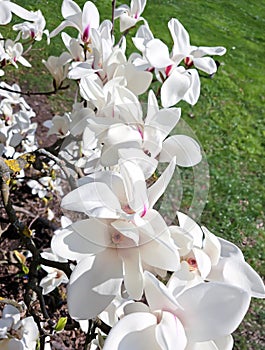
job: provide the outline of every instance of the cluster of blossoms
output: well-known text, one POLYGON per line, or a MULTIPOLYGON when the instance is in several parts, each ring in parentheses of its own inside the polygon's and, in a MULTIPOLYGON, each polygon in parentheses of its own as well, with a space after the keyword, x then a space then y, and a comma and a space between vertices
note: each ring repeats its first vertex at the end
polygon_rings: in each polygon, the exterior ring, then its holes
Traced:
MULTIPOLYGON (((61 207, 66 210, 82 213, 83 220, 65 219, 63 226, 55 232, 51 242, 51 250, 41 254, 52 261, 73 262, 70 280, 61 270, 44 267, 49 274, 40 283, 44 294, 48 294, 61 283, 68 283, 67 298, 69 313, 85 330, 88 320, 98 317, 112 328, 103 345, 104 350, 152 349, 157 350, 175 349, 184 350, 228 350, 233 348, 233 339, 231 335, 241 322, 248 309, 251 297, 265 298, 263 281, 244 259, 242 252, 233 244, 215 235, 185 214, 177 211, 178 225, 168 225, 157 209, 157 203, 165 193, 177 167, 193 167, 201 162, 202 151, 198 142, 187 134, 171 134, 181 119, 181 108, 174 106, 182 100, 194 106, 200 96, 200 80, 198 69, 211 76, 218 70, 213 56, 225 54, 225 47, 199 47, 191 45, 188 32, 176 18, 170 19, 168 26, 173 42, 171 50, 159 39, 155 38, 142 14, 147 2, 132 0, 130 7, 123 5, 114 10, 114 18, 120 20, 121 39, 115 43, 112 21, 101 21, 97 7, 88 0, 81 9, 73 0, 64 0, 62 4, 63 22, 48 35, 50 39, 60 33, 66 49, 59 57, 52 56, 43 62, 53 77, 55 90, 60 89, 66 78, 76 81, 81 100, 74 102, 72 112, 57 116, 47 123, 49 134, 56 134, 62 142, 59 156, 64 159, 77 183, 76 187, 62 198, 61 207), (139 22, 141 24, 132 40, 138 52, 126 57, 126 33, 139 22), (72 37, 62 31, 69 26, 77 29, 78 37, 72 37), (138 97, 148 92, 148 103, 145 111, 138 97), (150 86, 155 79, 160 84, 159 93, 155 94, 150 86), (161 162, 166 164, 163 171, 159 171, 161 162), (80 168, 78 175, 73 171, 80 168)), ((32 151, 26 141, 35 131, 30 121, 32 111, 18 94, 3 92, 2 96, 9 100, 2 100, 0 110, 3 116, 3 134, 8 147, 15 147, 23 140, 24 152, 32 151), (10 99, 22 109, 15 114, 10 112, 10 99)), ((19 31, 17 40, 28 38, 39 40, 44 32, 45 22, 40 12, 31 13, 10 2, 2 1, 0 23, 8 23, 13 13, 29 21, 13 28, 19 31)), ((17 61, 7 57, 6 42, 0 49, 0 62, 17 61)), ((91 348, 103 348, 99 339, 94 341, 91 348)), ((7 155, 9 149, 6 145, 1 154, 7 155)))

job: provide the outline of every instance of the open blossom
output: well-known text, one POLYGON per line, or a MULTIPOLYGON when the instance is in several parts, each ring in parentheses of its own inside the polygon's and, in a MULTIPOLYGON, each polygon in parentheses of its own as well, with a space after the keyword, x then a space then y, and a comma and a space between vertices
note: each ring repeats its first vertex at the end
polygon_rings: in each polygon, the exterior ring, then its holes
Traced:
POLYGON ((120 31, 123 32, 136 25, 137 22, 144 19, 141 15, 146 5, 146 0, 131 0, 130 8, 128 5, 122 5, 115 9, 114 15, 115 17, 120 19, 120 31))
POLYGON ((54 79, 54 85, 56 89, 60 88, 63 82, 67 77, 69 65, 69 63, 71 60, 71 56, 67 52, 63 52, 59 57, 53 56, 49 56, 48 60, 46 61, 44 60, 42 61, 54 79))
MULTIPOLYGON (((42 292, 44 295, 49 293, 52 291, 62 283, 68 283, 68 278, 64 272, 56 268, 55 268, 48 266, 42 265, 42 269, 44 269, 47 273, 47 274, 40 282, 40 287, 44 288, 43 289, 42 292)), ((53 261, 63 262, 67 262, 67 260, 59 257, 50 250, 48 250, 41 253, 41 256, 46 259, 53 261)))
POLYGON ((7 64, 9 62, 17 68, 18 68, 17 62, 18 62, 27 67, 31 67, 31 64, 22 56, 23 52, 23 47, 21 43, 15 42, 10 39, 7 39, 4 44, 4 48, 0 49, 0 59, 1 61, 5 60, 7 64))
POLYGON ((168 24, 169 29, 174 42, 172 53, 172 59, 174 60, 175 64, 179 64, 183 59, 186 66, 190 68, 193 64, 197 68, 209 74, 213 74, 217 71, 217 67, 215 62, 213 58, 209 57, 205 57, 205 55, 215 56, 216 55, 221 56, 226 53, 226 49, 220 46, 216 47, 207 47, 201 46, 199 47, 190 45, 189 34, 180 22, 176 18, 172 18, 168 24))
POLYGON ((265 298, 265 287, 261 278, 245 260, 240 249, 232 243, 214 235, 204 226, 200 227, 196 222, 183 213, 178 212, 177 215, 180 226, 170 226, 171 235, 177 245, 180 249, 179 252, 181 260, 181 268, 177 271, 173 273, 167 285, 171 289, 177 286, 185 287, 199 283, 205 280, 210 281, 220 282, 239 287, 252 297, 261 298, 265 298))
POLYGON ((80 8, 73 0, 63 0, 61 11, 63 16, 65 20, 55 29, 50 33, 50 38, 55 36, 65 28, 70 26, 76 28, 79 32, 81 40, 85 43, 89 43, 92 28, 99 28, 99 13, 97 8, 91 1, 87 1, 84 5, 82 12, 80 8))
POLYGON ((74 258, 79 261, 70 278, 68 289, 68 305, 72 317, 79 319, 85 319, 93 317, 104 310, 114 298, 119 291, 123 280, 127 292, 133 299, 140 299, 143 292, 143 270, 149 268, 166 271, 175 271, 179 264, 178 250, 170 236, 167 225, 157 211, 152 209, 153 205, 163 193, 174 168, 174 164, 168 167, 166 176, 156 183, 152 189, 147 192, 144 177, 140 170, 135 164, 128 162, 123 167, 122 176, 109 172, 100 172, 94 177, 87 177, 88 182, 66 195, 63 200, 62 207, 69 210, 84 212, 89 215, 89 219, 75 222, 53 238, 53 250, 58 254, 69 259, 74 258), (88 297, 91 302, 86 306, 85 301, 88 297), (104 265, 104 273, 101 272, 104 265))
POLYGON ((0 320, 0 346, 1 350, 8 350, 12 349, 23 350, 35 350, 39 334, 37 325, 34 321, 33 317, 27 317, 21 320, 20 319, 20 314, 19 310, 15 307, 11 305, 6 305, 3 310, 2 317, 0 320))
POLYGON ((46 23, 45 19, 40 10, 36 11, 36 12, 32 13, 32 15, 34 14, 35 15, 30 22, 28 21, 22 23, 16 24, 13 26, 13 30, 18 31, 19 33, 17 39, 17 41, 20 37, 21 36, 23 40, 24 39, 28 39, 29 38, 34 40, 39 41, 42 39, 43 34, 44 34, 48 37, 49 33, 47 29, 45 29, 46 23))
POLYGON ((127 304, 124 309, 125 314, 112 329, 105 342, 103 349, 108 350, 146 349, 147 343, 150 348, 157 350, 170 350, 176 348, 182 350, 193 350, 201 348, 203 349, 232 350, 233 341, 230 334, 238 327, 244 316, 248 308, 250 300, 248 293, 236 287, 220 283, 202 283, 181 292, 176 293, 170 291, 148 271, 144 272, 144 288, 147 305, 140 303, 127 304))

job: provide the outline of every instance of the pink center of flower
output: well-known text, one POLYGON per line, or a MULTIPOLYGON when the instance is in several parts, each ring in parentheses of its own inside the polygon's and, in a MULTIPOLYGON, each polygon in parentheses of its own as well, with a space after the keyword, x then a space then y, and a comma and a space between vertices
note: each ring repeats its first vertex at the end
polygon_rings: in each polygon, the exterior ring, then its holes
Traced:
POLYGON ((135 19, 138 19, 139 15, 138 11, 137 11, 134 16, 135 19))
POLYGON ((190 57, 186 57, 185 59, 184 57, 184 63, 187 67, 191 67, 193 65, 193 61, 190 57))
POLYGON ((83 33, 82 39, 84 43, 87 43, 89 40, 90 26, 89 24, 85 29, 83 33))
POLYGON ((169 76, 173 66, 174 65, 170 65, 165 68, 165 73, 167 77, 169 76))
POLYGON ((128 204, 122 206, 123 211, 127 213, 128 214, 134 214, 135 212, 133 209, 132 210, 128 204))
POLYGON ((123 240, 123 236, 120 232, 116 231, 112 234, 112 241, 114 244, 118 244, 123 240))
POLYGON ((189 265, 189 269, 190 271, 194 271, 198 269, 196 268, 198 268, 196 259, 192 258, 188 258, 187 261, 189 265))

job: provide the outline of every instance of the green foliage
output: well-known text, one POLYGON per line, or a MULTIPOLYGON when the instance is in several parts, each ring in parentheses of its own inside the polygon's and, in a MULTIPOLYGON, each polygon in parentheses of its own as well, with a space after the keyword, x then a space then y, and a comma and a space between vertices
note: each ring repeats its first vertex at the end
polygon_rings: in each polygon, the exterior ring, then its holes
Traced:
POLYGON ((67 317, 61 317, 58 321, 54 329, 56 332, 60 332, 63 331, 65 326, 67 322, 67 317))

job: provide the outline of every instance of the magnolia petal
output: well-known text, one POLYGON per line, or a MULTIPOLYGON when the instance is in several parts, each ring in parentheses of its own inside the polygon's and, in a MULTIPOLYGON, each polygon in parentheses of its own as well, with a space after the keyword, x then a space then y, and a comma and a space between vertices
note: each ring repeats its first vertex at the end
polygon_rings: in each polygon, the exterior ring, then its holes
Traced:
POLYGON ((190 69, 185 73, 188 74, 190 77, 190 86, 187 90, 183 98, 186 102, 192 105, 192 106, 196 104, 199 98, 200 94, 200 78, 198 73, 196 69, 190 69))
POLYGON ((148 202, 146 184, 144 175, 141 168, 136 164, 132 161, 126 160, 125 161, 121 160, 119 163, 120 167, 120 171, 122 176, 124 180, 128 203, 129 207, 141 215, 147 210, 148 206, 148 202))
POLYGON ((135 163, 136 165, 142 169, 145 179, 147 179, 152 176, 152 175, 155 171, 157 167, 158 161, 152 157, 149 157, 147 154, 146 155, 142 149, 130 148, 126 148, 124 149, 119 149, 118 154, 119 152, 120 159, 125 160, 125 159, 130 160, 130 161, 135 163))
POLYGON ((160 214, 156 211, 151 209, 147 211, 146 215, 144 217, 146 225, 139 226, 139 230, 141 233, 140 249, 141 251, 142 260, 147 264, 158 269, 174 271, 178 269, 180 260, 179 256, 178 249, 171 237, 167 226, 164 220, 160 214))
POLYGON ((217 339, 214 340, 214 341, 216 345, 218 350, 232 350, 233 348, 234 340, 233 342, 233 337, 230 335, 217 339))
POLYGON ((12 18, 12 14, 8 6, 9 5, 2 1, 1 2, 1 6, 0 4, 1 9, 0 14, 0 25, 4 25, 8 24, 11 20, 12 18))
POLYGON ((202 243, 203 233, 199 225, 192 219, 187 215, 181 212, 177 212, 177 215, 180 227, 184 229, 187 233, 193 237, 193 244, 198 247, 202 247, 202 243))
POLYGON ((155 338, 155 327, 157 323, 157 319, 153 314, 145 312, 136 312, 125 316, 113 327, 105 341, 104 346, 104 350, 146 350, 148 345, 148 349, 157 350, 161 350, 161 348, 158 344, 155 338))
POLYGON ((220 242, 216 236, 209 231, 206 227, 202 227, 202 230, 204 234, 203 249, 204 252, 210 257, 212 266, 213 265, 216 265, 218 262, 220 257, 221 251, 221 246, 220 242))
POLYGON ((164 140, 165 139, 167 135, 171 132, 178 122, 180 118, 181 114, 181 109, 179 108, 165 108, 158 111, 150 117, 149 113, 149 118, 145 120, 145 125, 149 125, 155 128, 161 133, 161 138, 162 136, 164 140))
POLYGON ((70 228, 76 233, 87 241, 86 244, 87 254, 96 254, 103 250, 111 244, 110 231, 110 226, 104 221, 92 218, 85 220, 77 221, 72 224, 70 228))
POLYGON ((151 66, 159 69, 164 68, 173 64, 172 60, 169 57, 169 51, 167 45, 162 42, 161 40, 157 39, 153 39, 148 42, 147 42, 146 46, 145 55, 149 62, 150 62, 151 66))
POLYGON ((173 51, 173 56, 177 55, 182 54, 187 57, 190 53, 190 40, 189 35, 185 28, 184 27, 176 18, 172 18, 168 23, 168 27, 169 29, 174 42, 173 51))
POLYGON ((215 61, 210 57, 202 57, 200 58, 193 58, 193 62, 195 67, 199 69, 208 74, 213 74, 217 71, 217 67, 215 61))
POLYGON ((70 260, 77 261, 81 260, 82 258, 87 257, 91 244, 84 238, 77 233, 72 230, 68 228, 66 229, 57 230, 55 234, 52 238, 51 245, 52 250, 58 255, 70 260))
POLYGON ((225 282, 241 288, 248 292, 252 297, 265 298, 265 287, 262 278, 258 274, 244 259, 244 257, 240 249, 232 243, 223 239, 218 238, 221 244, 221 257, 217 265, 213 266, 211 271, 207 278, 207 279, 225 282))
POLYGON ((248 309, 250 301, 250 295, 243 290, 233 286, 215 282, 210 282, 208 283, 202 283, 195 286, 184 291, 177 299, 183 310, 178 310, 176 314, 179 318, 184 326, 188 339, 194 342, 206 341, 223 337, 232 333, 238 327, 245 315, 248 309))
POLYGON ((127 63, 126 65, 122 65, 118 66, 115 72, 115 76, 124 76, 126 80, 127 84, 127 88, 131 91, 136 95, 140 95, 144 93, 148 88, 151 82, 153 77, 152 73, 144 71, 137 70, 133 64, 131 64, 127 63))
POLYGON ((151 311, 162 310, 166 310, 171 313, 176 314, 176 310, 182 309, 180 305, 165 285, 157 279, 154 275, 147 271, 144 271, 144 289, 146 298, 151 311))
POLYGON ((215 47, 209 47, 199 46, 201 47, 197 47, 195 51, 190 53, 196 57, 200 57, 206 55, 214 56, 215 55, 221 56, 225 54, 226 52, 226 48, 221 46, 215 47), (201 54, 197 55, 197 53, 198 52, 201 54))
POLYGON ((90 35, 90 29, 93 28, 98 28, 99 26, 100 19, 98 10, 96 6, 91 1, 87 1, 84 5, 83 9, 82 18, 83 37, 86 35, 84 35, 87 29, 88 33, 88 38, 90 35))
POLYGON ((175 168, 176 164, 176 157, 173 157, 173 158, 170 163, 165 170, 158 179, 152 186, 147 189, 149 203, 149 207, 152 208, 158 200, 163 194, 165 192, 168 185, 174 173, 175 168))
POLYGON ((209 273, 211 269, 211 261, 208 255, 202 250, 194 247, 193 250, 194 256, 197 263, 198 268, 203 279, 204 277, 204 280, 209 273))
POLYGON ((150 90, 148 94, 148 105, 147 114, 145 120, 145 124, 147 125, 152 124, 152 121, 157 112, 159 112, 159 108, 158 104, 157 99, 153 90, 150 90))
POLYGON ((137 22, 138 21, 134 18, 130 16, 129 17, 127 13, 123 13, 120 17, 120 32, 123 32, 128 29, 134 26, 137 22))
POLYGON ((75 14, 81 13, 81 10, 79 6, 72 0, 64 0, 62 4, 61 11, 63 17, 66 18, 70 16, 77 15, 75 14))
POLYGON ((52 38, 59 34, 62 30, 68 27, 74 26, 73 25, 70 21, 66 20, 62 22, 61 22, 59 26, 54 29, 49 35, 49 38, 52 38))
MULTIPOLYGON (((8 4, 5 4, 12 12, 13 13, 19 17, 24 19, 28 21, 35 21, 36 19, 36 13, 32 12, 34 11, 29 11, 26 9, 12 2, 8 2, 8 4)), ((1 11, 2 9, 2 3, 1 5, 1 11)))
POLYGON ((85 213, 90 216, 98 217, 103 218, 118 218, 119 216, 118 212, 121 212, 120 204, 118 199, 106 184, 98 182, 94 182, 83 185, 67 194, 62 200, 61 205, 64 209, 76 211, 85 213))
POLYGON ((154 37, 148 25, 144 24, 145 25, 141 25, 137 31, 136 36, 132 38, 132 40, 135 46, 139 51, 144 52, 146 44, 151 40, 155 38, 154 37))
POLYGON ((163 146, 161 152, 158 159, 162 162, 168 162, 174 157, 176 157, 176 164, 180 166, 186 167, 195 166, 201 161, 202 157, 201 150, 199 144, 192 138, 188 136, 184 135, 174 135, 169 137, 163 142, 163 146))
MULTIPOLYGON (((128 238, 132 241, 131 243, 131 247, 134 247, 139 245, 139 234, 138 229, 135 225, 135 224, 129 221, 121 220, 116 220, 112 222, 111 221, 111 226, 115 228, 118 231, 124 236, 128 238)), ((129 241, 127 239, 126 245, 123 246, 121 243, 119 246, 119 247, 126 248, 129 241)))
POLYGON ((163 350, 170 350, 175 349, 182 350, 186 349, 187 339, 185 333, 184 327, 176 316, 169 312, 163 310, 162 317, 155 330, 156 332, 156 338, 158 343, 163 350))
POLYGON ((115 249, 110 248, 100 253, 95 257, 88 257, 80 261, 72 272, 68 286, 68 302, 69 312, 72 318, 77 319, 90 319, 96 316, 106 308, 115 297, 120 288, 123 274, 121 261, 118 257, 115 249))
POLYGON ((138 300, 142 297, 143 291, 143 271, 141 263, 141 259, 139 249, 135 247, 127 249, 124 248, 118 249, 118 254, 121 258, 123 262, 124 284, 129 297, 133 299, 138 300))
POLYGON ((223 273, 223 278, 226 283, 230 283, 243 289, 249 293, 252 297, 261 298, 265 298, 265 287, 263 281, 256 271, 247 263, 244 261, 235 260, 232 262, 227 259, 226 263, 224 264, 223 273))
POLYGON ((161 88, 161 98, 162 106, 165 107, 169 107, 174 105, 184 98, 185 95, 191 85, 191 76, 184 74, 179 73, 176 69, 174 69, 167 79, 166 79, 161 88))

